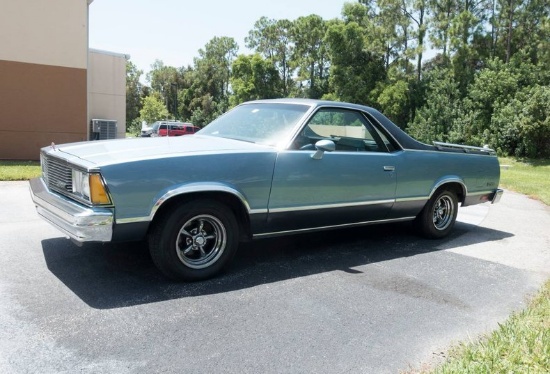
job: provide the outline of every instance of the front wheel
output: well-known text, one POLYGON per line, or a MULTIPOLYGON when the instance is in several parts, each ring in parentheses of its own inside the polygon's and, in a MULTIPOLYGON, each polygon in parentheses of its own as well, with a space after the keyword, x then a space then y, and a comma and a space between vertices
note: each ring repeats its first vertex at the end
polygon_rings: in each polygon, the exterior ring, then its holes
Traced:
POLYGON ((443 190, 435 193, 417 217, 415 221, 417 227, 422 235, 428 238, 436 239, 445 237, 450 233, 455 223, 458 211, 458 200, 455 192, 448 190, 443 190))
POLYGON ((186 280, 190 281, 207 279, 218 273, 232 258, 238 248, 238 227, 233 213, 229 208, 213 200, 200 199, 179 205, 164 213, 154 225, 149 235, 149 247, 151 256, 156 266, 168 277, 175 280, 186 280))

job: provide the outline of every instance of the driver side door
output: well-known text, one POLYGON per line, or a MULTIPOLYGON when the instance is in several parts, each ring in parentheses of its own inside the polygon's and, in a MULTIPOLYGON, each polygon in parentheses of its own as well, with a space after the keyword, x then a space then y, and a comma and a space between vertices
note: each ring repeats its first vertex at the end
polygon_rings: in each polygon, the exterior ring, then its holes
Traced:
POLYGON ((317 228, 334 227, 384 220, 388 217, 395 200, 396 179, 395 172, 395 156, 389 151, 380 135, 360 111, 338 108, 320 108, 310 119, 299 134, 290 149, 279 152, 275 166, 271 192, 268 207, 268 228, 273 233, 289 231, 304 231, 317 228), (312 157, 316 152, 314 144, 320 140, 328 140, 335 143, 335 151, 325 153, 318 159, 312 157))

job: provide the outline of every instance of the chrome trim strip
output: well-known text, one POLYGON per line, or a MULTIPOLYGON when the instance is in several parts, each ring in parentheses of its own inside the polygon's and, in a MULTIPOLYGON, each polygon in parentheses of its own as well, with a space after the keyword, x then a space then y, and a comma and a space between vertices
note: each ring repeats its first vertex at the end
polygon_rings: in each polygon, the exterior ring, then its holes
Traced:
POLYGON ((401 202, 418 201, 427 200, 431 197, 427 196, 424 196, 420 197, 416 197, 398 198, 397 197, 396 202, 401 202))
POLYGON ((256 209, 252 210, 249 205, 243 194, 235 189, 221 183, 209 182, 203 183, 193 183, 184 185, 169 191, 159 198, 153 207, 149 216, 149 220, 153 220, 154 216, 161 205, 174 196, 190 193, 201 192, 223 192, 232 194, 238 198, 244 206, 248 214, 266 213, 268 209, 256 209))
MULTIPOLYGON (((442 152, 445 153, 445 151, 437 150, 427 150, 418 149, 406 148, 402 150, 405 152, 419 152, 426 153, 424 152, 441 154, 442 152)), ((478 156, 489 156, 496 157, 491 154, 487 153, 488 154, 482 153, 469 153, 463 152, 465 153, 457 153, 461 155, 478 156)), ((449 153, 452 154, 454 153, 449 153)))
POLYGON ((496 155, 496 153, 493 149, 486 147, 471 146, 452 143, 447 143, 443 142, 433 141, 434 146, 438 149, 445 148, 449 148, 453 149, 462 150, 466 152, 467 153, 471 151, 477 151, 486 153, 492 155, 496 155))
POLYGON ((413 215, 412 217, 405 217, 393 219, 389 219, 370 221, 366 221, 347 224, 343 224, 326 226, 310 228, 294 230, 288 230, 275 232, 256 234, 253 235, 253 238, 260 238, 264 237, 273 236, 284 235, 292 233, 304 233, 308 232, 324 230, 329 229, 333 229, 349 227, 360 226, 372 224, 387 223, 393 222, 408 221, 415 219, 413 215))
POLYGON ((269 209, 269 213, 277 213, 297 211, 313 210, 328 209, 338 208, 353 207, 374 205, 383 204, 394 203, 396 199, 387 199, 385 200, 381 200, 364 202, 352 203, 340 203, 320 205, 304 206, 293 207, 279 208, 269 209))
POLYGON ((464 194, 465 197, 468 196, 468 191, 466 186, 464 182, 459 177, 453 176, 451 177, 446 177, 446 178, 439 181, 433 188, 430 193, 429 197, 431 198, 437 189, 443 185, 449 183, 459 183, 462 187, 464 194))
POLYGON ((83 171, 90 172, 100 172, 100 167, 90 162, 85 159, 80 158, 64 152, 63 149, 47 150, 46 147, 41 149, 41 153, 46 157, 50 157, 65 163, 70 167, 76 169, 83 171))
MULTIPOLYGON (((126 224, 133 223, 148 222, 152 221, 150 216, 141 216, 143 217, 138 217, 124 218, 116 219, 116 224, 126 224)), ((264 214, 268 212, 267 209, 255 209, 249 211, 249 215, 260 214, 264 214)))
POLYGON ((491 194, 495 192, 495 190, 488 190, 484 191, 478 191, 470 193, 467 194, 467 197, 477 196, 480 195, 491 194))
POLYGON ((126 224, 133 223, 148 222, 150 221, 150 217, 148 216, 144 216, 142 217, 138 217, 124 218, 116 219, 116 224, 126 224))
MULTIPOLYGON (((434 191, 438 188, 444 183, 439 183, 433 192, 429 195, 431 196, 414 197, 402 198, 396 198, 395 202, 405 202, 412 201, 427 200, 432 196, 434 191)), ((479 191, 468 193, 468 191, 466 197, 469 197, 494 193, 496 191, 490 190, 486 190, 488 191, 479 191)), ((451 180, 447 180, 445 183, 446 183, 451 180)), ((466 189, 465 185, 462 186, 466 189)), ((459 182, 458 180, 455 182, 459 182)))

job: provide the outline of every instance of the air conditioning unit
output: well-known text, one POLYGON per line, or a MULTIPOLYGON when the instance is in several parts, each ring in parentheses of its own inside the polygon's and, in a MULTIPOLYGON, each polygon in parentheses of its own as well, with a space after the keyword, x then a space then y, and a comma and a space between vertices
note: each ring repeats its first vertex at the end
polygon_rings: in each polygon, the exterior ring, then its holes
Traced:
POLYGON ((91 132, 90 136, 90 140, 96 140, 115 139, 117 134, 117 120, 95 119, 91 120, 90 128, 91 132))

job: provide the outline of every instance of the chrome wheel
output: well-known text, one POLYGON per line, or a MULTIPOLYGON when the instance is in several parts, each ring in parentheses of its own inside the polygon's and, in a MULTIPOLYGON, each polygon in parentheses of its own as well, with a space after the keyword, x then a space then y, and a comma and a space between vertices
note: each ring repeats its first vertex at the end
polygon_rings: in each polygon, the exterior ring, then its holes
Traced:
POLYGON ((217 218, 211 215, 197 215, 186 221, 179 231, 176 242, 176 252, 178 257, 183 264, 193 269, 203 269, 215 263, 222 255, 226 247, 227 241, 227 235, 226 230, 222 222, 217 218))
POLYGON ((458 198, 455 191, 441 188, 440 190, 435 192, 415 219, 415 226, 425 238, 438 239, 448 236, 451 231, 456 220, 458 209, 458 198))
POLYGON ((193 200, 173 205, 162 212, 155 221, 148 235, 151 258, 160 271, 170 278, 176 280, 196 281, 210 278, 220 272, 232 259, 238 247, 239 229, 238 221, 230 208, 216 200, 198 198, 193 200))
POLYGON ((433 224, 435 228, 440 231, 447 229, 453 222, 455 205, 452 199, 449 195, 444 194, 435 202, 433 210, 433 224))

